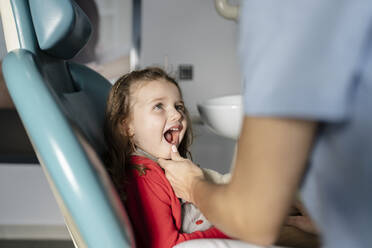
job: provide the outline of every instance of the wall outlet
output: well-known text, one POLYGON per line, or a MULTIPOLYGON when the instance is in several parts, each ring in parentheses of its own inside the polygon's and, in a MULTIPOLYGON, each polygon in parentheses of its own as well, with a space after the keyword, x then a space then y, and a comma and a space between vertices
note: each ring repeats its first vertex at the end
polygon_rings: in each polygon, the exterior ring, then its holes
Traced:
POLYGON ((183 64, 178 66, 178 76, 179 80, 193 80, 193 66, 189 64, 183 64))

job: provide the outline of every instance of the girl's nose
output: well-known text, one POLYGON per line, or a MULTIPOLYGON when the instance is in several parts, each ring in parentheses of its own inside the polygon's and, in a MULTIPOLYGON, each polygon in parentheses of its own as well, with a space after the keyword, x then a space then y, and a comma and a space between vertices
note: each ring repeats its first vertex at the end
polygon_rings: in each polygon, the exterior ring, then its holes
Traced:
POLYGON ((177 121, 181 119, 182 118, 182 114, 180 112, 173 108, 170 112, 170 120, 173 121, 177 121))

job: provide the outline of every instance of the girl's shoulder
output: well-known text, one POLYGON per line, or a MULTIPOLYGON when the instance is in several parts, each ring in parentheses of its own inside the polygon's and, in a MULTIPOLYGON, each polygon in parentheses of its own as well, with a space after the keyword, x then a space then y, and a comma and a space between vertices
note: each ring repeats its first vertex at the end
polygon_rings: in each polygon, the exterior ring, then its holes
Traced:
POLYGON ((141 156, 137 155, 132 155, 130 158, 130 166, 129 171, 130 169, 130 174, 134 175, 136 177, 143 177, 148 179, 152 179, 157 178, 161 179, 165 178, 165 175, 163 169, 154 161, 146 157, 141 156))
POLYGON ((169 182, 166 178, 163 170, 157 163, 152 160, 148 158, 136 155, 131 155, 131 165, 128 172, 127 183, 134 185, 138 188, 138 187, 145 191, 149 190, 156 192, 159 197, 162 191, 164 194, 164 199, 169 199, 170 194, 174 194, 173 190, 169 182))

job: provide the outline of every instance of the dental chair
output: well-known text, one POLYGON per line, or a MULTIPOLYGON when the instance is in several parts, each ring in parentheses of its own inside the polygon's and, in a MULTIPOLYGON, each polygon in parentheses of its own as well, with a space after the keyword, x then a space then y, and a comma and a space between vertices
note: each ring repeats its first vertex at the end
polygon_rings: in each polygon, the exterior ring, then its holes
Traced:
POLYGON ((135 247, 130 225, 124 209, 102 163, 102 156, 105 150, 103 135, 103 123, 105 104, 111 85, 107 80, 94 71, 84 66, 67 61, 78 53, 88 40, 91 32, 91 26, 87 17, 73 0, 0 0, 1 14, 8 53, 3 62, 4 77, 11 96, 61 210, 67 226, 76 247, 135 247))

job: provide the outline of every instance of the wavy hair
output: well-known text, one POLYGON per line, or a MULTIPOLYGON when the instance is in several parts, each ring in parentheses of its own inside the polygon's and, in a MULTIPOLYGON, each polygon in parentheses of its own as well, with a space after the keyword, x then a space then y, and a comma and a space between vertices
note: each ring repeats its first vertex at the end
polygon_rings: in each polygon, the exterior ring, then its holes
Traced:
MULTIPOLYGON (((178 89, 182 99, 182 93, 179 86, 174 78, 170 77, 166 72, 159 68, 153 67, 152 67, 141 70, 133 71, 120 77, 113 86, 109 94, 106 107, 104 126, 104 135, 107 149, 105 157, 105 166, 115 186, 119 193, 121 199, 125 201, 125 185, 127 172, 131 167, 129 158, 134 151, 135 147, 131 139, 127 134, 127 130, 122 130, 121 125, 129 120, 131 111, 131 90, 134 84, 140 86, 144 83, 157 80, 164 80, 175 85, 178 89)), ((189 113, 185 107, 185 117, 188 124, 184 137, 178 148, 180 155, 185 158, 191 158, 191 154, 189 149, 193 141, 193 137, 189 113)))

